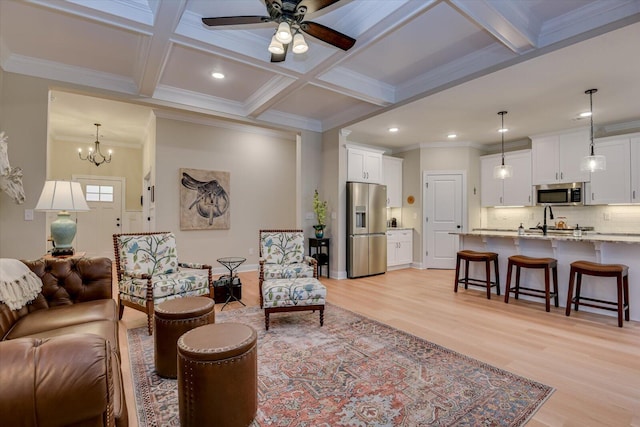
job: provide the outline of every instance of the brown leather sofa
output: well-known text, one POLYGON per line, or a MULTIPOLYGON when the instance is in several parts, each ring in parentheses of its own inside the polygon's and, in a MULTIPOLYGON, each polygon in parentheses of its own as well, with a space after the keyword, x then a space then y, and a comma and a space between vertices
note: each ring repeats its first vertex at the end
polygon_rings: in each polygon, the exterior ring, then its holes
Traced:
POLYGON ((118 335, 118 312, 116 303, 112 297, 112 264, 109 258, 69 258, 22 261, 43 280, 43 289, 36 299, 20 309, 12 310, 0 302, 0 426, 128 426, 128 418, 122 380, 118 335))

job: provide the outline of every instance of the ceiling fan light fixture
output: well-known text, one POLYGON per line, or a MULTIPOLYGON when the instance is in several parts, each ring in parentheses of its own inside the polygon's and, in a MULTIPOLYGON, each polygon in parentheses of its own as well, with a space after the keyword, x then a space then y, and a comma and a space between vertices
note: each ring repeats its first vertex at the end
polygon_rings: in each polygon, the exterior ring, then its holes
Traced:
POLYGON ((584 92, 590 96, 590 109, 589 113, 590 121, 590 154, 582 158, 580 165, 580 170, 583 171, 594 172, 606 170, 606 158, 602 155, 595 155, 594 150, 594 139, 593 116, 593 106, 592 97, 593 93, 597 92, 597 89, 590 89, 584 92))
POLYGON ((279 41, 278 41, 276 36, 274 35, 268 48, 268 51, 272 53, 273 54, 281 54, 285 52, 285 50, 283 44, 279 41))
POLYGON ((293 38, 290 27, 288 23, 283 21, 279 25, 275 36, 278 41, 283 44, 287 44, 291 42, 293 38))
POLYGON ((293 47, 292 49, 294 53, 298 54, 302 54, 308 51, 308 46, 302 34, 298 32, 293 38, 293 47))

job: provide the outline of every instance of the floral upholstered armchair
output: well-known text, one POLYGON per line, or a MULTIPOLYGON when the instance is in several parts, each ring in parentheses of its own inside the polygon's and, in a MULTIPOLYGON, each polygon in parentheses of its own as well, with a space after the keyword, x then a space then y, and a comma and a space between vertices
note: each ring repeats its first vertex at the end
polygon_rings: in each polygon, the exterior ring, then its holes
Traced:
POLYGON ((271 229, 271 230, 259 230, 259 249, 260 247, 259 272, 260 304, 262 309, 264 303, 262 290, 264 281, 279 279, 308 277, 317 278, 317 263, 316 259, 304 255, 305 249, 305 243, 303 230, 299 229, 285 230, 271 229))
POLYGON ((114 234, 113 239, 119 291, 118 293, 119 315, 122 319, 124 306, 145 312, 147 316, 148 329, 150 336, 152 332, 152 322, 155 305, 170 299, 192 296, 208 296, 213 299, 213 290, 212 269, 210 265, 179 262, 174 234, 167 232, 114 234))

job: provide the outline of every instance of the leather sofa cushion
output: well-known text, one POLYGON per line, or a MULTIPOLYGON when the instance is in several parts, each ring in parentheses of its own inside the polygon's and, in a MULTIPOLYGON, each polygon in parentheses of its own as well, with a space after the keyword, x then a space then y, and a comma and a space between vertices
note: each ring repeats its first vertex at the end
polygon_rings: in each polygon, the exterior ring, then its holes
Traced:
POLYGON ((4 386, 0 388, 0 414, 2 414, 2 425, 12 426, 25 425, 79 425, 88 426, 109 425, 108 419, 113 421, 114 395, 112 353, 104 339, 95 335, 70 334, 63 337, 48 339, 37 339, 25 338, 4 342, 0 346, 0 380, 4 386), (19 371, 16 366, 22 367, 19 371))
MULTIPOLYGON (((109 320, 117 322, 118 317, 117 310, 117 305, 113 299, 102 299, 69 305, 65 305, 42 310, 35 311, 17 321, 5 339, 12 339, 29 336, 41 337, 46 336, 52 336, 51 333, 60 329, 67 329, 66 333, 70 332, 74 329, 69 327, 77 326, 81 329, 85 327, 84 324, 91 322, 109 320)), ((109 335, 104 338, 109 340, 112 335, 109 335)))

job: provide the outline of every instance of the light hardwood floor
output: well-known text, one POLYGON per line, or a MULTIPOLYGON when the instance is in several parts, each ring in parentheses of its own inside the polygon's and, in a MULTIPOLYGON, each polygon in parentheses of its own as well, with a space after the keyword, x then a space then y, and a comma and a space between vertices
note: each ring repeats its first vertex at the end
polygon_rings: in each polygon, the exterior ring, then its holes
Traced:
MULTIPOLYGON (((550 313, 545 312, 543 303, 511 299, 508 305, 494 294, 487 301, 485 290, 478 288, 453 292, 454 271, 448 270, 427 270, 405 269, 367 278, 347 280, 320 279, 328 288, 328 302, 361 314, 495 366, 554 387, 555 391, 530 422, 528 426, 640 426, 640 322, 625 322, 623 328, 618 328, 615 317, 572 311, 571 316, 566 318, 563 308, 552 307, 550 313)), ((121 345, 125 382, 131 427, 137 427, 125 329, 145 325, 145 314, 126 308, 121 324, 121 345)), ((243 302, 248 305, 258 305, 257 272, 241 273, 243 302)), ((225 311, 242 307, 238 302, 227 306, 225 311)), ((223 304, 216 304, 216 311, 220 310, 223 304)))

